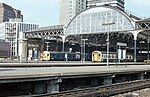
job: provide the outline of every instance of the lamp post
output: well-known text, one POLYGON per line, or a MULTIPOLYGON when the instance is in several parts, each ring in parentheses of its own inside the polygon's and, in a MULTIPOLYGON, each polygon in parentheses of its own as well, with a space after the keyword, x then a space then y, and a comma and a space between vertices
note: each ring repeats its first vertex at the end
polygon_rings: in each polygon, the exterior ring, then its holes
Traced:
POLYGON ((110 29, 110 25, 116 24, 113 22, 109 23, 105 23, 101 24, 104 25, 108 26, 107 37, 106 41, 107 41, 106 45, 107 43, 107 68, 109 65, 109 37, 110 29))
MULTIPOLYGON (((46 51, 48 51, 48 46, 49 48, 48 44, 51 42, 44 42, 47 44, 46 47, 46 51)), ((48 61, 48 58, 46 58, 46 61, 48 61)))
MULTIPOLYGON (((87 39, 81 39, 81 43, 83 40, 84 44, 84 48, 82 49, 84 49, 84 53, 83 62, 85 62, 85 57, 86 59, 85 54, 85 41, 89 40, 87 39)), ((81 51, 82 51, 82 50, 81 49, 81 51)))
POLYGON ((48 44, 51 42, 44 42, 47 44, 46 47, 46 51, 48 51, 48 46, 49 48, 48 44))

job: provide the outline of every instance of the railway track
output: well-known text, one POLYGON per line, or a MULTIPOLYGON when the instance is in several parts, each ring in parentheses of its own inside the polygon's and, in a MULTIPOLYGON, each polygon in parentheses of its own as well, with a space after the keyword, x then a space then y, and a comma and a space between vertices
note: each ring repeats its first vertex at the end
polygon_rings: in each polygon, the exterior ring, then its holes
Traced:
POLYGON ((89 88, 76 90, 63 92, 50 94, 44 94, 36 95, 32 95, 32 97, 105 97, 117 94, 124 93, 136 90, 150 87, 150 79, 146 80, 139 80, 127 82, 122 83, 114 84, 110 86, 104 86, 89 88))

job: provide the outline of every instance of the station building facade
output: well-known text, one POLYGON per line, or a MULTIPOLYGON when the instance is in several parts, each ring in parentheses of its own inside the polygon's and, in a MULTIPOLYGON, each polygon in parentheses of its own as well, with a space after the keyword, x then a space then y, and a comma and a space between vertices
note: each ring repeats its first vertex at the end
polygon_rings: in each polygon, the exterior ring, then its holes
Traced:
POLYGON ((6 40, 5 41, 10 43, 11 45, 11 54, 12 58, 14 56, 18 56, 19 50, 18 52, 19 46, 19 42, 20 32, 31 30, 37 29, 39 26, 38 24, 29 23, 21 22, 3 22, 5 23, 1 23, 0 26, 0 39, 6 40))

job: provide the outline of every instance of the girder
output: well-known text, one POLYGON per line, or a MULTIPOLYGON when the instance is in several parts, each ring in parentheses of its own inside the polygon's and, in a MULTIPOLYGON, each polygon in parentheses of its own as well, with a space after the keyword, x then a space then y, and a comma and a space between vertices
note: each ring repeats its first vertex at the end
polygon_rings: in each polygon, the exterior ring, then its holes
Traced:
POLYGON ((136 22, 136 30, 150 30, 150 19, 143 19, 145 20, 137 21, 136 22))
MULTIPOLYGON (((87 34, 81 35, 83 34, 77 35, 71 35, 66 38, 66 41, 72 42, 76 42, 80 43, 81 41, 81 39, 85 39, 85 38, 89 40, 86 42, 88 45, 98 46, 102 46, 106 45, 107 33, 99 33, 97 34, 87 34)), ((129 32, 128 33, 124 33, 114 32, 112 33, 110 33, 110 44, 115 47, 117 43, 118 42, 127 43, 129 47, 133 46, 133 34, 129 32)), ((138 38, 138 39, 142 39, 140 38, 142 37, 138 38)))
POLYGON ((37 38, 50 37, 64 35, 63 30, 63 25, 58 25, 56 26, 42 27, 38 29, 31 31, 29 31, 25 32, 25 38, 37 38))

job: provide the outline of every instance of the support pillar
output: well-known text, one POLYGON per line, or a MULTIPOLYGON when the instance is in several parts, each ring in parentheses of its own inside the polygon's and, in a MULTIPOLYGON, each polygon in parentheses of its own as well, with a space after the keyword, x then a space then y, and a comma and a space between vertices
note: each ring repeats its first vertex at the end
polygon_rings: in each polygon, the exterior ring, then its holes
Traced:
POLYGON ((136 56, 136 50, 137 52, 136 47, 137 49, 136 43, 136 39, 134 39, 134 62, 136 62, 137 61, 136 56))
POLYGON ((136 54, 137 50, 137 36, 139 33, 140 32, 143 30, 134 30, 136 31, 131 31, 132 35, 133 33, 134 39, 134 62, 136 62, 137 61, 136 56, 137 52, 136 54))
POLYGON ((138 80, 144 80, 144 77, 145 73, 140 73, 138 76, 138 80))
POLYGON ((147 43, 147 52, 148 50, 147 56, 147 60, 149 60, 150 58, 150 54, 149 56, 150 47, 149 49, 150 45, 150 37, 148 35, 147 40, 148 40, 147 43))
POLYGON ((99 86, 99 80, 97 79, 91 79, 91 85, 92 87, 96 87, 99 86))
POLYGON ((34 88, 34 93, 37 94, 51 93, 58 93, 59 91, 59 83, 62 82, 62 79, 60 78, 56 79, 55 79, 47 81, 40 82, 36 82, 34 88))
POLYGON ((62 47, 62 52, 64 52, 65 51, 65 47, 64 43, 65 45, 65 40, 67 36, 60 36, 62 39, 62 44, 63 42, 62 47))
POLYGON ((109 86, 113 85, 112 84, 112 77, 107 77, 105 78, 104 79, 104 85, 109 86))
POLYGON ((58 93, 59 91, 59 83, 62 82, 62 79, 59 78, 59 79, 52 80, 47 83, 47 93, 58 93))
POLYGON ((19 44, 19 51, 20 61, 26 61, 27 57, 27 45, 28 47, 27 43, 27 39, 23 37, 23 31, 21 35, 20 33, 19 44))
POLYGON ((42 94, 46 93, 46 84, 43 82, 36 82, 35 84, 34 93, 37 94, 42 94))

